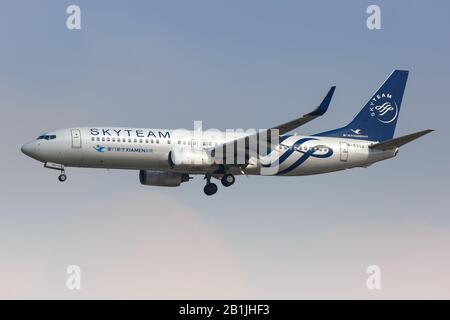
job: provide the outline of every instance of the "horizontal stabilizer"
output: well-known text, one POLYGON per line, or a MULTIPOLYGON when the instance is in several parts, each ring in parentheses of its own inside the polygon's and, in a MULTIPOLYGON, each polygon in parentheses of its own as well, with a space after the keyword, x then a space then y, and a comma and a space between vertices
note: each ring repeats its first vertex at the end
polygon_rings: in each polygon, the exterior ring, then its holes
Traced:
POLYGON ((382 150, 386 150, 393 149, 399 147, 416 139, 433 131, 435 131, 431 129, 427 129, 422 131, 396 138, 372 145, 370 147, 371 149, 382 150))

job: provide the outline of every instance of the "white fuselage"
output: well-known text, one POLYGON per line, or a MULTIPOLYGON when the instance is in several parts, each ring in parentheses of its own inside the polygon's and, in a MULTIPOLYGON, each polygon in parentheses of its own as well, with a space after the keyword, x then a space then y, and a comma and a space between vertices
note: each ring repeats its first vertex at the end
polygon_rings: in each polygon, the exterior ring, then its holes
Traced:
MULTIPOLYGON (((171 151, 177 150, 186 153, 203 153, 207 150, 246 135, 245 133, 236 133, 227 135, 197 131, 180 130, 98 127, 86 127, 57 130, 46 134, 45 138, 41 138, 28 143, 22 149, 26 154, 41 162, 58 164, 68 167, 78 167, 124 169, 150 170, 180 172, 191 174, 207 174, 217 170, 217 166, 202 165, 177 167, 171 166, 169 155, 171 151)), ((396 156, 397 149, 381 151, 368 148, 374 141, 313 136, 283 135, 273 149, 270 161, 264 163, 264 159, 250 158, 244 172, 237 167, 229 169, 235 174, 245 173, 251 175, 261 174, 261 168, 277 166, 277 170, 268 175, 296 176, 325 173, 355 167, 365 167, 375 162, 396 156)))

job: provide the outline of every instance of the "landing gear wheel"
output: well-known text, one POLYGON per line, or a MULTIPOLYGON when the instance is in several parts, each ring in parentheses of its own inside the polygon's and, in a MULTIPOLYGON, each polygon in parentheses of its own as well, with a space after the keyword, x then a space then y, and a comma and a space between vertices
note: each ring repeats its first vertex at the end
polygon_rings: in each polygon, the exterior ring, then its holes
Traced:
POLYGON ((63 173, 58 176, 58 180, 61 182, 63 182, 67 180, 67 176, 63 173))
POLYGON ((234 184, 235 180, 235 179, 234 175, 230 174, 226 174, 222 177, 221 181, 223 186, 228 187, 234 184))
POLYGON ((216 193, 218 189, 216 184, 212 183, 208 183, 204 188, 204 193, 209 196, 210 196, 216 193))

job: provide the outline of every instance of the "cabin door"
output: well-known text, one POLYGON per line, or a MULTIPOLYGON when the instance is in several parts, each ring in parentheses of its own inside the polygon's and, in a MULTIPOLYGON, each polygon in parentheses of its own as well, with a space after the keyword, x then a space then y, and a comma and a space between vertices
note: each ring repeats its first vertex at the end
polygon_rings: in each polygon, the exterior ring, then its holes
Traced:
POLYGON ((79 129, 71 129, 72 143, 72 148, 81 148, 81 133, 79 129))

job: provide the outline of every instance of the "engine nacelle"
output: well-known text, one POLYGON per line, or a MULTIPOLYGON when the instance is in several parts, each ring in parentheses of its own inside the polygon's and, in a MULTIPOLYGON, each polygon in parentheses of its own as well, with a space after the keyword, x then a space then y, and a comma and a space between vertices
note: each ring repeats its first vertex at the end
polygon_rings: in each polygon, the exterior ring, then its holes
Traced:
POLYGON ((144 170, 140 170, 139 177, 140 183, 144 185, 161 186, 175 187, 179 185, 184 182, 189 181, 189 175, 187 174, 176 173, 170 172, 158 171, 144 170))
POLYGON ((172 168, 177 169, 196 170, 200 170, 210 168, 213 164, 211 157, 204 151, 194 151, 187 149, 175 149, 170 151, 168 157, 169 164, 172 168))

